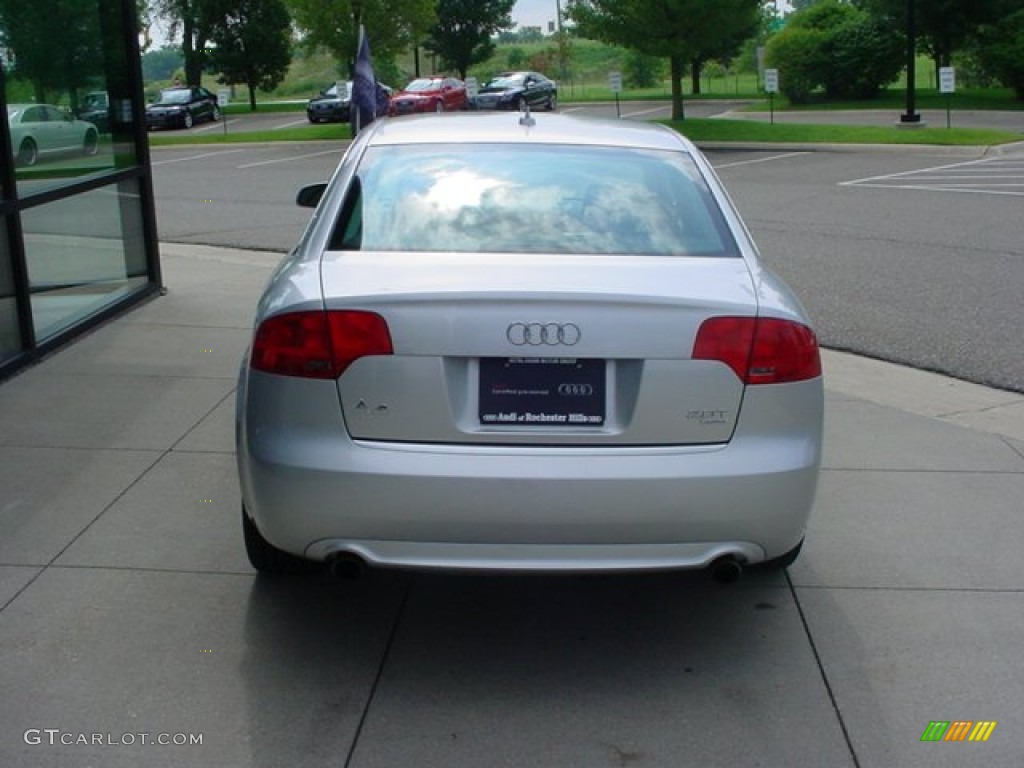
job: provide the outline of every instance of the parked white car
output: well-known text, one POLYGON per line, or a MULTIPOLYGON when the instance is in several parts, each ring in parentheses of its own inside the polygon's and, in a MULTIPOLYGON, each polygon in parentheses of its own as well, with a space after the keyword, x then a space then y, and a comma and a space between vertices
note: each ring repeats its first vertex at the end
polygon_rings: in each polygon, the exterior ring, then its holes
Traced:
POLYGON ((77 119, 69 112, 56 106, 45 104, 8 104, 7 115, 11 136, 11 143, 17 166, 33 166, 42 157, 59 153, 80 152, 86 155, 94 155, 98 150, 99 132, 93 123, 77 119))

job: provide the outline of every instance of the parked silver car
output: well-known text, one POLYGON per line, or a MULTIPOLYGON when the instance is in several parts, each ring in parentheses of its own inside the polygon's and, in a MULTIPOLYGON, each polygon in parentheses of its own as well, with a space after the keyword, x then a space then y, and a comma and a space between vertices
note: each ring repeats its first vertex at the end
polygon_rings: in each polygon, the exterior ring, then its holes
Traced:
POLYGON ((374 123, 351 145, 329 183, 302 189, 298 201, 318 208, 296 249, 279 265, 258 305, 253 341, 241 367, 237 398, 237 454, 242 496, 244 537, 250 561, 260 571, 285 571, 309 561, 419 568, 613 571, 712 567, 722 577, 735 577, 744 564, 789 565, 799 552, 817 484, 822 441, 823 391, 818 344, 802 307, 784 284, 761 263, 753 242, 706 159, 688 141, 664 126, 548 114, 495 113, 431 116, 374 123))
POLYGON ((7 105, 7 118, 10 132, 12 149, 18 166, 34 166, 41 157, 64 153, 80 152, 86 155, 95 155, 98 150, 99 133, 95 125, 90 122, 76 119, 70 112, 50 104, 22 103, 7 105))

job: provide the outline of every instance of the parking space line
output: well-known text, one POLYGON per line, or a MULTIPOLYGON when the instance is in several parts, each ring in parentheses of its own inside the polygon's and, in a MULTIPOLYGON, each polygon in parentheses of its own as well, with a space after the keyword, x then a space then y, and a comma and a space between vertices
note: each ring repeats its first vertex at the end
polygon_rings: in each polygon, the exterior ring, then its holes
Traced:
POLYGON ((987 158, 921 169, 840 182, 838 186, 854 186, 871 188, 898 189, 921 191, 954 192, 1010 196, 1024 196, 1024 166, 1020 165, 1020 156, 987 158))
POLYGON ((157 161, 152 161, 150 165, 161 165, 201 159, 216 156, 247 151, 248 148, 238 148, 240 149, 222 150, 184 157, 157 161))
POLYGON ((650 109, 627 113, 622 114, 622 118, 631 118, 659 112, 668 112, 672 108, 668 105, 665 105, 650 109))
POLYGON ((738 161, 715 166, 716 169, 727 168, 746 165, 768 162, 806 155, 811 153, 802 151, 800 152, 793 152, 776 155, 748 160, 738 161))
POLYGON ((287 157, 249 163, 237 166, 237 168, 242 169, 250 168, 267 165, 285 162, 291 162, 297 160, 327 155, 334 155, 340 158, 343 153, 343 147, 335 149, 301 155, 295 155, 287 157))
POLYGON ((278 130, 282 129, 306 124, 309 120, 303 119, 272 127, 272 130, 278 130))
MULTIPOLYGON (((852 186, 876 189, 903 190, 934 192, 956 192, 1005 196, 1024 196, 1024 188, 1020 191, 1004 191, 994 187, 1014 186, 1018 185, 967 185, 945 186, 929 186, 917 184, 904 184, 858 183, 852 186)), ((849 183, 841 183, 840 186, 849 186, 849 183)))

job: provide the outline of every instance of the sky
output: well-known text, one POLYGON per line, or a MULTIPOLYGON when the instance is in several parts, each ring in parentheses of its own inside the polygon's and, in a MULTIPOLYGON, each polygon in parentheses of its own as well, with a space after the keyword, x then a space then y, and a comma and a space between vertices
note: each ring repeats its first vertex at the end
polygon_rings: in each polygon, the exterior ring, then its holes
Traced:
POLYGON ((517 0, 512 12, 512 19, 518 24, 517 29, 526 26, 541 27, 546 34, 548 22, 553 22, 556 17, 556 0, 517 0))

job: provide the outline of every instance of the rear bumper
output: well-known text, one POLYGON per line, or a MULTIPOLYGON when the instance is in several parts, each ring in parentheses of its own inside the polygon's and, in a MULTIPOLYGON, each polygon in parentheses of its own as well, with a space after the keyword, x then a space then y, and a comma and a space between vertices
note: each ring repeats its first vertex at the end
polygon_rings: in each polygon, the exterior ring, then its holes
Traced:
POLYGON ((727 553, 751 563, 780 556, 799 543, 815 497, 821 450, 822 387, 820 379, 800 384, 749 388, 735 435, 728 444, 692 447, 560 447, 409 444, 350 440, 344 428, 333 382, 293 381, 287 398, 280 398, 280 381, 268 386, 259 373, 239 386, 237 454, 244 505, 265 538, 282 550, 320 560, 338 552, 352 552, 372 563, 389 566, 561 570, 621 570, 701 567, 727 553))
POLYGON ((185 123, 185 112, 178 114, 174 114, 155 116, 147 115, 146 122, 148 128, 174 128, 183 127, 185 123))
POLYGON ((322 108, 307 108, 307 116, 310 122, 326 122, 347 121, 349 118, 349 109, 348 105, 322 108))

